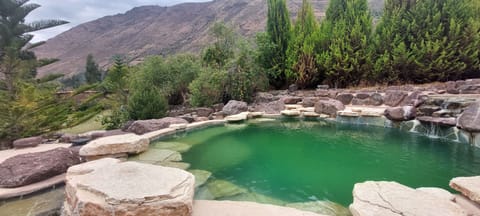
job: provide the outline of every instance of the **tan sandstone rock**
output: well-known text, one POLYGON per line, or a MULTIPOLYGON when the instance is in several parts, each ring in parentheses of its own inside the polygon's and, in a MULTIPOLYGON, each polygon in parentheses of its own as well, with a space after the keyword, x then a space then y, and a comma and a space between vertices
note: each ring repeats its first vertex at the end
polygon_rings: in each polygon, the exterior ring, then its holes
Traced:
POLYGON ((135 154, 143 152, 147 150, 149 146, 149 141, 147 138, 133 134, 126 134, 124 135, 120 135, 101 138, 90 142, 84 146, 80 150, 80 155, 86 157, 109 155, 115 155, 127 153, 128 154, 135 154))
POLYGON ((480 176, 476 176, 472 177, 461 177, 455 178, 450 181, 450 187, 460 192, 471 200, 475 202, 480 204, 480 176))
POLYGON ((118 160, 109 158, 90 162, 72 167, 68 170, 66 180, 66 197, 63 215, 80 216, 94 215, 97 216, 109 216, 113 215, 120 216, 155 216, 187 216, 192 214, 192 210, 194 187, 194 178, 192 174, 178 169, 132 162, 121 162, 118 160))
POLYGON ((395 182, 374 182, 370 181, 368 182, 356 184, 353 191, 354 199, 354 203, 350 207, 353 216, 437 216, 441 215, 450 216, 467 216, 466 212, 459 206, 450 200, 432 193, 413 189, 395 182))

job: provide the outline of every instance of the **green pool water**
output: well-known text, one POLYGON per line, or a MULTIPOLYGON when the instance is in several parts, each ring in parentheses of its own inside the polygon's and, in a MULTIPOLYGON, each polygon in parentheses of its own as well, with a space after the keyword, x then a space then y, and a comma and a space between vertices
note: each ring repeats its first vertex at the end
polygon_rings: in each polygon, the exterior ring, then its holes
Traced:
POLYGON ((213 173, 213 178, 228 181, 253 192, 288 202, 303 202, 319 200, 328 200, 345 205, 352 203, 352 191, 354 184, 368 180, 383 181, 396 181, 411 187, 438 187, 449 189, 448 184, 451 177, 480 175, 480 149, 446 140, 434 139, 418 134, 408 133, 393 129, 377 127, 346 125, 323 122, 303 122, 275 121, 266 123, 252 123, 209 128, 178 135, 168 141, 187 143, 193 146, 189 151, 183 154, 184 161, 190 163, 193 169, 207 170, 213 173))

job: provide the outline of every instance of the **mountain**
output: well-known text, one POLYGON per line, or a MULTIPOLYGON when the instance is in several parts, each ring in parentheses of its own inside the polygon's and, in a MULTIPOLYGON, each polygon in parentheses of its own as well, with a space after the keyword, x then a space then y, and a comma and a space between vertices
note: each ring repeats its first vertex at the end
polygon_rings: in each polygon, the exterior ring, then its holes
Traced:
MULTIPOLYGON (((55 58, 61 60, 57 62, 39 69, 39 77, 54 73, 59 73, 70 75, 83 71, 87 55, 92 54, 101 67, 107 68, 111 62, 112 56, 117 54, 125 56, 128 61, 134 63, 142 60, 147 55, 164 55, 183 52, 199 53, 210 41, 209 28, 214 22, 222 21, 233 27, 241 34, 248 37, 254 36, 258 32, 263 31, 266 24, 266 13, 267 9, 266 0, 215 0, 210 2, 200 3, 185 3, 170 7, 152 6, 144 6, 135 8, 123 14, 108 16, 77 26, 49 40, 43 45, 34 50, 38 58, 55 58)), ((312 3, 317 17, 323 17, 328 4, 328 0, 313 0, 312 3)), ((303 0, 289 0, 288 5, 292 17, 296 17, 296 12, 300 7, 303 0)))

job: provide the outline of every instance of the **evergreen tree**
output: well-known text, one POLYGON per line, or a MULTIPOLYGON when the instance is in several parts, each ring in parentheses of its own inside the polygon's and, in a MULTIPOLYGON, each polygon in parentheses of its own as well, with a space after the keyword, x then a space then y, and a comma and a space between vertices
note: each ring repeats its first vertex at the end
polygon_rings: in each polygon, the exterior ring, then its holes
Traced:
POLYGON ((287 51, 291 35, 291 25, 290 16, 286 4, 286 0, 267 0, 268 5, 266 33, 259 35, 257 39, 257 43, 259 47, 259 63, 268 73, 270 83, 273 87, 278 88, 284 87, 286 85, 287 51))
POLYGON ((326 13, 326 18, 322 24, 319 37, 321 50, 317 56, 317 60, 321 68, 325 73, 325 82, 335 87, 345 87, 358 85, 361 81, 372 69, 371 50, 370 41, 371 43, 372 20, 366 0, 332 0, 326 13))
POLYGON ((53 27, 67 23, 66 21, 58 20, 42 20, 29 23, 25 23, 25 17, 41 5, 35 4, 28 4, 29 0, 0 0, 0 73, 3 77, 3 85, 6 89, 10 98, 15 98, 16 82, 19 80, 31 79, 35 77, 36 73, 36 63, 31 64, 31 63, 37 59, 33 53, 27 49, 40 44, 39 43, 27 46, 34 36, 28 33, 53 27), (26 63, 31 65, 25 69, 26 63))
POLYGON ((409 13, 410 9, 414 6, 414 1, 394 0, 387 0, 385 4, 385 10, 382 18, 377 26, 376 30, 374 43, 376 56, 375 69, 373 74, 369 74, 369 78, 378 82, 391 84, 408 81, 412 75, 411 73, 415 71, 415 60, 413 55, 409 48, 410 44, 407 39, 408 26, 411 21, 411 17, 409 13))
POLYGON ((479 26, 474 24, 475 11, 471 0, 428 0, 403 2, 396 0, 388 0, 385 6, 385 13, 376 31, 376 54, 377 54, 375 71, 379 80, 389 83, 396 82, 411 82, 418 83, 453 80, 466 77, 478 70, 479 57, 479 26))
POLYGON ((85 73, 85 77, 88 84, 92 84, 100 82, 102 74, 97 63, 95 61, 92 54, 90 54, 87 56, 85 69, 86 69, 85 73))
POLYGON ((287 78, 294 81, 300 88, 306 88, 313 87, 318 83, 319 71, 316 63, 314 50, 316 45, 318 42, 318 35, 314 33, 317 31, 318 25, 311 5, 308 0, 303 0, 302 6, 299 12, 293 31, 289 46, 287 52, 287 78))

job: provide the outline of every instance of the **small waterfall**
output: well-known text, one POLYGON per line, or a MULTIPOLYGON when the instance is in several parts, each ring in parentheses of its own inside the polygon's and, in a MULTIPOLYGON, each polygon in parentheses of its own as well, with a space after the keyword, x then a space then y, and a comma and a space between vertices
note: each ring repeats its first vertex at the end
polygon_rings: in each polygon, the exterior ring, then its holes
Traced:
POLYGON ((418 133, 420 132, 416 129, 421 126, 422 126, 421 122, 417 120, 413 120, 412 122, 413 124, 412 128, 408 131, 414 133, 418 133))
POLYGON ((428 126, 426 127, 427 131, 426 135, 431 138, 435 138, 436 139, 444 137, 441 135, 442 130, 439 125, 431 123, 429 123, 429 128, 428 126))

